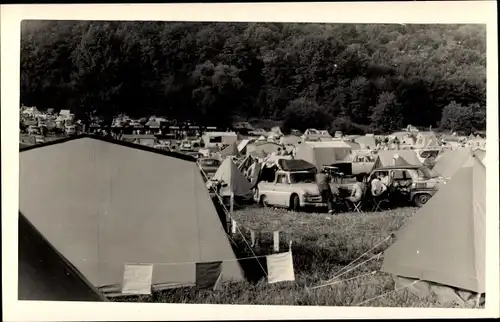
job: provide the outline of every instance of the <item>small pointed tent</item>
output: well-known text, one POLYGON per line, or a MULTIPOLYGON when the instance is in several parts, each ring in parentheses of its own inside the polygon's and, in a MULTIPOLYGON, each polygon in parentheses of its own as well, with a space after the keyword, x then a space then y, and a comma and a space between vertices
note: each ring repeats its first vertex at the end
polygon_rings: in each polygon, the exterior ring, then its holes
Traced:
POLYGON ((392 166, 420 165, 422 165, 416 154, 414 150, 386 150, 382 151, 379 151, 373 168, 375 170, 383 167, 392 166))
POLYGON ((97 288, 108 296, 120 295, 125 263, 153 264, 152 290, 195 285, 195 262, 223 261, 222 272, 224 281, 243 280, 243 274, 197 166, 194 158, 183 155, 125 142, 88 135, 79 136, 43 144, 20 150, 20 183, 19 204, 20 210, 45 238, 97 288))
POLYGON ((220 153, 222 158, 224 158, 230 156, 238 156, 240 155, 236 142, 233 142, 223 150, 220 153))
POLYGON ((221 189, 221 196, 228 196, 232 193, 236 196, 246 198, 252 198, 253 194, 251 190, 251 186, 250 183, 238 169, 237 167, 231 159, 232 158, 226 158, 222 163, 216 172, 211 179, 227 183, 227 187, 221 189))
POLYGON ((146 123, 146 127, 147 127, 151 129, 156 129, 160 128, 160 126, 159 122, 155 119, 151 119, 146 123))
MULTIPOLYGON (((383 264, 382 271, 408 279, 430 282, 430 289, 436 289, 435 284, 461 290, 453 294, 461 294, 465 291, 481 294, 485 292, 485 253, 486 241, 485 237, 486 187, 485 182, 486 170, 483 161, 471 154, 468 159, 447 184, 443 185, 433 198, 411 218, 407 225, 397 232, 397 241, 386 250, 383 264)), ((447 295, 451 293, 439 292, 447 295)))
POLYGON ((20 212, 18 223, 18 247, 19 256, 18 267, 18 300, 25 300, 48 301, 106 301, 105 297, 85 279, 77 269, 67 261, 67 259, 54 249, 33 225, 20 212))

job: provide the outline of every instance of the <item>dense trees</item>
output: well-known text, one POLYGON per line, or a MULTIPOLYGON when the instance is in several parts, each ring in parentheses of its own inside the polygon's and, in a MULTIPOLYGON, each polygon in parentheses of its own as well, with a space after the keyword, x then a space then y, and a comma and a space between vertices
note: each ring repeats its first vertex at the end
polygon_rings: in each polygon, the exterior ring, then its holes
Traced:
POLYGON ((24 21, 21 45, 21 102, 26 105, 35 105, 40 108, 70 109, 83 119, 93 111, 107 119, 121 112, 134 116, 161 115, 173 118, 193 120, 206 125, 226 126, 234 119, 271 119, 283 121, 286 128, 318 127, 355 132, 396 130, 407 124, 427 127, 431 125, 456 130, 479 130, 485 128, 486 78, 485 27, 480 25, 377 25, 245 23, 209 23, 24 21))

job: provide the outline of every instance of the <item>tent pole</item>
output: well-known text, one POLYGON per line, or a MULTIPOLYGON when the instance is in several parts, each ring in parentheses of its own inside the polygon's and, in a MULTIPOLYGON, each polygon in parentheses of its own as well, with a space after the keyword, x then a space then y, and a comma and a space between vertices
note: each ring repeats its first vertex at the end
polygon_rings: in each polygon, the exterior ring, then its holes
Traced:
POLYGON ((235 193, 231 192, 230 197, 230 211, 229 209, 230 215, 230 219, 229 217, 231 228, 231 233, 234 234, 236 233, 236 223, 233 218, 234 208, 234 194, 235 193))

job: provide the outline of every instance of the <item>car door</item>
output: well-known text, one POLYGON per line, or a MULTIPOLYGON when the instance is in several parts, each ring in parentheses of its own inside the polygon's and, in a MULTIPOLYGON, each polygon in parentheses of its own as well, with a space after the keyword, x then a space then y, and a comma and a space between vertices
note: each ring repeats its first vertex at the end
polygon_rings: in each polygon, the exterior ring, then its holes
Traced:
POLYGON ((287 177, 286 174, 282 173, 277 173, 276 176, 274 183, 270 185, 271 187, 268 198, 270 204, 278 206, 282 206, 283 204, 283 194, 285 187, 285 182, 287 181, 287 177))

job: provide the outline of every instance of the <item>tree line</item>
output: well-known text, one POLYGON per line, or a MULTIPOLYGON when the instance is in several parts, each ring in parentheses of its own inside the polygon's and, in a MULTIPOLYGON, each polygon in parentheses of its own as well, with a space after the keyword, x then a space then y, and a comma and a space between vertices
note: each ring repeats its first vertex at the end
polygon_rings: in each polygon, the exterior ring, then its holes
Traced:
POLYGON ((120 113, 125 113, 133 117, 160 115, 179 120, 189 120, 202 125, 226 127, 234 121, 271 120, 282 123, 284 131, 314 127, 353 133, 394 131, 409 124, 458 131, 484 130, 486 121, 486 48, 485 27, 481 25, 421 25, 262 23, 230 23, 79 21, 23 21, 21 42, 21 103, 40 108, 71 109, 79 119, 86 120, 93 114, 100 116, 107 122, 120 113))

